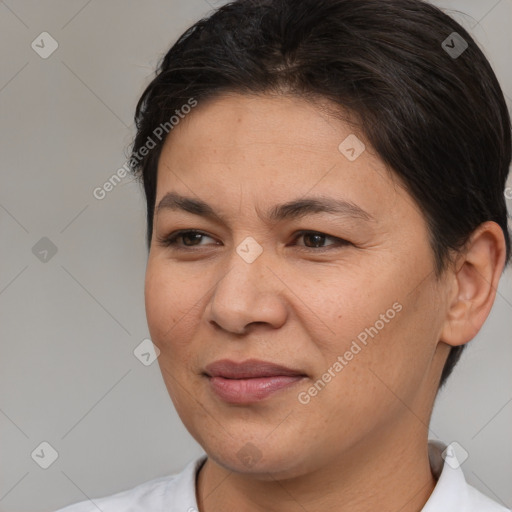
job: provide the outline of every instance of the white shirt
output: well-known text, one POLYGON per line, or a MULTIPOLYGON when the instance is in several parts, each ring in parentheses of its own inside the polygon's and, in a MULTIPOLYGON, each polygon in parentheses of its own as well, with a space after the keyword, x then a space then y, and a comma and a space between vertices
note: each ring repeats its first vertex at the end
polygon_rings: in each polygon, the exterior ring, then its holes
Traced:
MULTIPOLYGON (((131 489, 101 498, 83 501, 60 509, 55 512, 98 512, 99 508, 103 512, 198 512, 195 484, 196 474, 208 456, 203 455, 188 463, 181 473, 157 478, 138 485, 131 489)), ((421 512, 512 512, 508 509, 492 500, 467 483, 454 453, 443 460, 442 453, 448 447, 436 441, 429 441, 429 457, 432 471, 437 480, 436 486, 421 512)))

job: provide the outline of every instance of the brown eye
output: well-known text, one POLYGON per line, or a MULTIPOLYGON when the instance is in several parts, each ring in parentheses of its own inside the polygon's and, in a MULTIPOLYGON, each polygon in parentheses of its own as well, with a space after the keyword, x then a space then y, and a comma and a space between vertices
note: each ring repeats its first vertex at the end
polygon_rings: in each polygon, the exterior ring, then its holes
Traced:
POLYGON ((332 247, 338 247, 351 244, 348 241, 319 232, 309 231, 303 231, 298 233, 298 237, 294 240, 296 240, 303 237, 306 244, 303 246, 299 245, 299 247, 302 247, 306 249, 328 249, 332 247), (326 239, 334 240, 334 243, 329 244, 326 246, 322 246, 326 239))
POLYGON ((158 242, 161 246, 166 247, 172 247, 178 249, 182 249, 185 247, 191 247, 202 246, 195 242, 200 242, 202 237, 212 238, 206 234, 202 232, 195 230, 181 230, 183 231, 178 231, 166 237, 158 238, 158 242), (183 242, 183 245, 177 242, 180 238, 183 242))

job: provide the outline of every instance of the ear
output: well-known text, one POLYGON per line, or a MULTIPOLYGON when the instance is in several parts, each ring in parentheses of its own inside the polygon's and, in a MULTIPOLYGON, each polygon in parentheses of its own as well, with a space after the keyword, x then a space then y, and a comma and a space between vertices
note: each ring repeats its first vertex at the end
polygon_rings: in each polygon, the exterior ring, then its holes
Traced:
POLYGON ((441 334, 440 341, 452 346, 462 345, 473 339, 481 328, 489 314, 495 299, 499 281, 504 268, 506 256, 506 246, 503 231, 497 223, 489 221, 480 225, 472 234, 463 253, 459 257, 452 276, 452 286, 450 301, 444 325, 441 334))

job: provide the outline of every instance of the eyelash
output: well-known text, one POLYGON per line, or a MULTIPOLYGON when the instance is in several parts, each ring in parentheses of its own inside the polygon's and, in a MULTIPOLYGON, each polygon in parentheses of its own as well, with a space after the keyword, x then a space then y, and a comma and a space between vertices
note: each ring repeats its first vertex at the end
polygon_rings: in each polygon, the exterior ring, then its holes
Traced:
MULTIPOLYGON (((157 241, 159 245, 168 248, 172 247, 175 250, 187 251, 196 250, 193 246, 180 246, 176 244, 177 239, 187 234, 199 234, 207 237, 214 238, 209 235, 199 230, 182 230, 173 233, 165 237, 157 237, 157 241)), ((326 247, 312 247, 300 246, 300 250, 322 252, 343 246, 352 245, 351 243, 345 240, 320 232, 308 230, 303 230, 296 233, 295 241, 303 235, 319 235, 337 242, 326 247)))

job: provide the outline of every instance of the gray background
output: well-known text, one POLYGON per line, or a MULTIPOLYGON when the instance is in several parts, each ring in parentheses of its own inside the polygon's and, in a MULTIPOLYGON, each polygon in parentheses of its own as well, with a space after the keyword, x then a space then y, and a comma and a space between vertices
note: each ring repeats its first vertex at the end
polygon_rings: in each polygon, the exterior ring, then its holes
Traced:
MULTIPOLYGON (((177 472, 203 451, 183 427, 168 396, 157 363, 145 367, 132 352, 148 335, 144 309, 143 286, 146 259, 144 201, 140 187, 127 177, 100 201, 92 194, 124 164, 134 132, 133 110, 159 59, 184 29, 221 2, 209 1, 76 0, 20 1, 0 2, 0 49, 2 61, 0 78, 1 160, 0 215, 1 236, 0 273, 0 450, 0 511, 50 511, 76 501, 112 494, 161 475, 177 472), (47 469, 42 469, 30 455, 45 440, 58 452, 58 459, 47 469), (52 55, 43 60, 30 45, 45 30, 60 45, 52 55), (41 238, 47 237, 58 251, 53 255, 49 243, 41 238)), ((506 271, 490 318, 464 355, 447 387, 438 398, 431 426, 431 437, 460 443, 470 455, 463 465, 468 481, 490 496, 512 508, 512 390, 511 359, 512 273, 506 271)), ((466 12, 469 16, 453 14, 477 38, 493 65, 512 107, 512 0, 442 0, 437 5, 466 12)))

